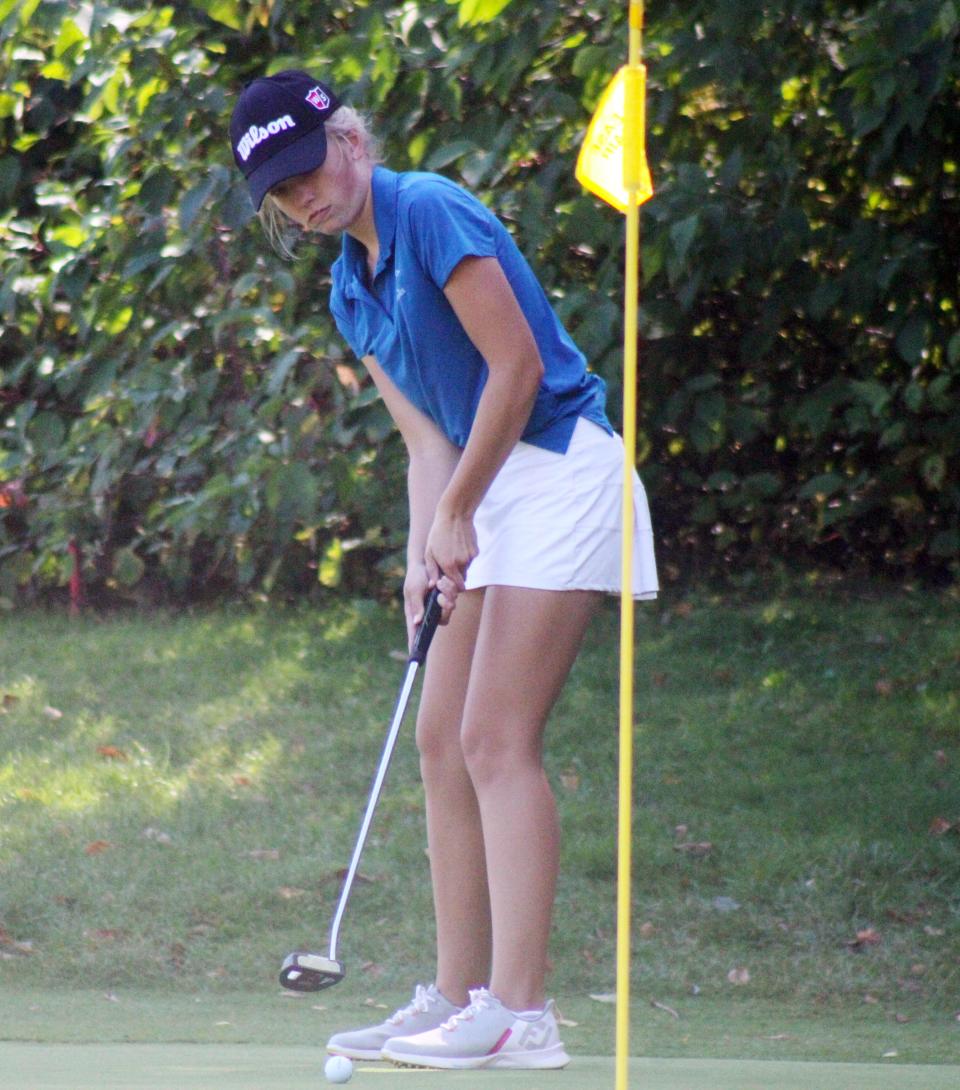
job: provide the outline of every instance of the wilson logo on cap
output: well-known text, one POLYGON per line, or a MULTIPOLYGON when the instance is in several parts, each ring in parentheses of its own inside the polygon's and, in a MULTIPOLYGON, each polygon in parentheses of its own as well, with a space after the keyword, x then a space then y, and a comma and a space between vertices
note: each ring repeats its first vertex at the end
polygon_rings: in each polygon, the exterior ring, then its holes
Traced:
POLYGON ((325 110, 330 106, 331 100, 328 94, 318 85, 312 88, 305 97, 305 100, 318 110, 325 110))
POLYGON ((252 125, 243 135, 236 147, 237 154, 243 162, 247 161, 254 148, 271 136, 284 131, 295 128, 296 124, 291 116, 288 114, 273 120, 262 126, 252 125))

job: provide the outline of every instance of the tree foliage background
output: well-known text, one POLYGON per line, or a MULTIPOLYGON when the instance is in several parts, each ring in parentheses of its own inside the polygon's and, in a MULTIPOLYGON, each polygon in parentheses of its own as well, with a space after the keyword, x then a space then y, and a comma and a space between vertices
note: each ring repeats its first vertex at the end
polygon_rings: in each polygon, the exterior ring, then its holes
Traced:
MULTIPOLYGON (((269 252, 231 159, 226 133, 233 96, 253 76, 293 65, 317 72, 373 116, 391 167, 440 170, 474 189, 512 227, 578 342, 610 385, 614 421, 620 399, 623 220, 578 187, 572 168, 590 114, 626 51, 626 3, 529 0, 256 0, 203 0, 172 3, 0 0, 0 600, 8 606, 65 586, 76 567, 92 594, 176 601, 214 593, 392 592, 400 573, 405 516, 403 452, 374 393, 338 338, 325 308, 333 243, 305 244, 293 265, 269 252)), ((644 209, 640 464, 652 500, 665 576, 758 572, 780 563, 861 564, 895 574, 953 578, 960 549, 960 316, 958 312, 960 8, 956 0, 653 0, 647 12, 648 146, 658 194, 644 209)))

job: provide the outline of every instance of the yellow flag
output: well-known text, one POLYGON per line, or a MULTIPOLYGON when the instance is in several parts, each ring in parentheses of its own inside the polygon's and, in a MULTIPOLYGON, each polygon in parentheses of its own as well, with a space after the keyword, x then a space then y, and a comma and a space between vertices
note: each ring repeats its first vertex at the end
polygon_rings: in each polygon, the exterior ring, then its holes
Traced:
MULTIPOLYGON (((638 183, 635 188, 637 205, 641 204, 653 195, 653 187, 645 153, 645 67, 641 65, 635 67, 625 66, 619 70, 607 88, 590 123, 577 163, 575 175, 583 186, 620 211, 626 212, 630 198, 625 177, 625 142, 631 145, 630 150, 639 156, 638 183), (635 81, 630 92, 628 97, 628 83, 635 81)), ((626 163, 626 169, 637 168, 637 163, 626 163)))

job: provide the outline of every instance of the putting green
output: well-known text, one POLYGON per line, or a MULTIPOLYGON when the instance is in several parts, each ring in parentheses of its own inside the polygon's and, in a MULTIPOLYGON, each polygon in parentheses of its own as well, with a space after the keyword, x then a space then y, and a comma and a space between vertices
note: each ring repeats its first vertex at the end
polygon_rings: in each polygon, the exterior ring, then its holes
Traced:
MULTIPOLYGON (((324 1052, 316 1048, 230 1045, 47 1045, 0 1042, 0 1068, 3 1090, 250 1090, 294 1090, 329 1086, 323 1075, 324 1052)), ((727 1060, 634 1058, 630 1065, 630 1086, 647 1090, 955 1090, 960 1084, 960 1066, 858 1064, 727 1060)), ((435 1090, 448 1084, 460 1090, 491 1090, 504 1086, 524 1090, 609 1090, 614 1086, 614 1065, 611 1057, 577 1057, 564 1072, 435 1072, 398 1069, 382 1064, 358 1063, 350 1086, 372 1090, 435 1090)))

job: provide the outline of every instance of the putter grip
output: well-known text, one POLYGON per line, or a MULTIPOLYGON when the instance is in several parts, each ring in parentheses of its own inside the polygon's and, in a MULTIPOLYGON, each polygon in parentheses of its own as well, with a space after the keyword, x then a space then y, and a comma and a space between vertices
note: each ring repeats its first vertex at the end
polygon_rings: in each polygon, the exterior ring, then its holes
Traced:
POLYGON ((412 649, 408 661, 423 665, 441 616, 441 608, 439 604, 439 590, 435 587, 430 592, 425 601, 424 615, 415 635, 412 649))

